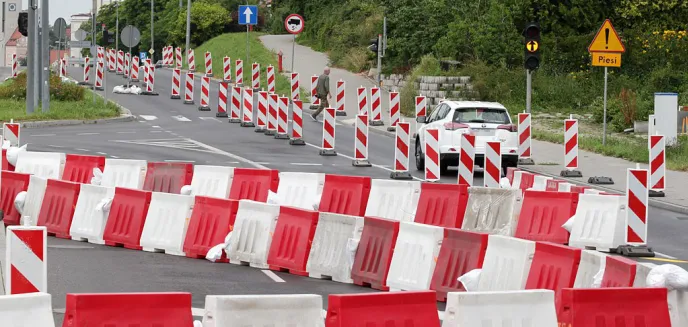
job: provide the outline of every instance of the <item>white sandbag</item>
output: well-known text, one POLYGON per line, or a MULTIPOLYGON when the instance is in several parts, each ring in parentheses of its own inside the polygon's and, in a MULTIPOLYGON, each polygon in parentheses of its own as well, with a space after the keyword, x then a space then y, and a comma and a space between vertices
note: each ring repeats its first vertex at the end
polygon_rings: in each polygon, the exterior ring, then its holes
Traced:
POLYGON ((14 200, 14 206, 18 213, 21 215, 23 214, 25 204, 27 195, 27 191, 22 191, 17 194, 17 195, 14 200))
POLYGON ((101 170, 99 168, 95 167, 92 169, 93 176, 91 179, 90 183, 94 185, 101 185, 102 181, 103 174, 101 170))
POLYGON ((9 164, 13 166, 16 166, 18 158, 20 153, 25 152, 27 152, 27 144, 22 145, 24 146, 18 147, 13 147, 11 146, 7 149, 6 154, 6 158, 9 164))
POLYGON ((192 189, 191 185, 183 185, 180 191, 181 196, 182 195, 191 195, 192 193, 192 189))
POLYGON ((473 292, 478 290, 479 282, 482 269, 474 269, 470 271, 459 277, 458 276, 458 281, 462 284, 465 290, 469 292, 473 292))
POLYGON ((570 233, 573 228, 575 215, 571 217, 561 226, 566 230, 566 231, 570 233))
POLYGON ((511 188, 511 183, 510 183, 508 178, 505 177, 500 179, 500 188, 505 188, 507 189, 511 188))
POLYGON ((665 287, 669 290, 675 290, 688 291, 688 272, 679 266, 672 264, 662 264, 664 265, 659 265, 651 269, 647 277, 646 282, 648 287, 665 287))

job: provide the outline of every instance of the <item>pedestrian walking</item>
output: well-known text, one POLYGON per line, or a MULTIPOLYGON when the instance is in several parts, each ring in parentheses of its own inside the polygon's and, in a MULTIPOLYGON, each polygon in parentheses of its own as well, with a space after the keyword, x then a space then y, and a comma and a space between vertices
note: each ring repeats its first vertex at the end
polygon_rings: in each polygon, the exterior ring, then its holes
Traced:
POLYGON ((316 97, 320 100, 320 104, 316 111, 310 117, 315 121, 317 121, 317 117, 325 108, 329 107, 329 99, 331 98, 330 89, 330 79, 329 81, 330 68, 325 66, 323 74, 319 76, 317 85, 316 86, 316 97))

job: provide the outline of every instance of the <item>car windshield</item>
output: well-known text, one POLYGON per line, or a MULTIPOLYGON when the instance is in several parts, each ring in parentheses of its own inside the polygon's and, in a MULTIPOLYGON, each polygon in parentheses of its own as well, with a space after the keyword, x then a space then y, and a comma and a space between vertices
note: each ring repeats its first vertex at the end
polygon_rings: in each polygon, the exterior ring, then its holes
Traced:
POLYGON ((453 122, 460 123, 478 123, 501 124, 509 124, 509 118, 506 110, 489 108, 459 108, 454 112, 453 122))

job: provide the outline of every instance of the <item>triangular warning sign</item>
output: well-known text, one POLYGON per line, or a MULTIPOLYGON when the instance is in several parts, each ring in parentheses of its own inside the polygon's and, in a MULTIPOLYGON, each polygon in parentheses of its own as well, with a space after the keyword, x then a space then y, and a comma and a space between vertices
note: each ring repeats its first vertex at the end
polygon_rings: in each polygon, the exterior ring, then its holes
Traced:
POLYGON ((603 24, 596 34, 593 40, 588 49, 589 52, 625 53, 625 48, 618 34, 612 25, 610 20, 608 18, 603 24))

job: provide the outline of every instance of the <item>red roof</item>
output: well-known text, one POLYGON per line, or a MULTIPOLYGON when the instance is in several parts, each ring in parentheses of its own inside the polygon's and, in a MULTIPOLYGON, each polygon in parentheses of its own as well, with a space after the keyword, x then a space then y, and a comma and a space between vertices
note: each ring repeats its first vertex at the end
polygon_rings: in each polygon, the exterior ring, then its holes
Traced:
POLYGON ((24 36, 19 32, 18 28, 17 27, 10 37, 6 44, 8 46, 16 46, 17 44, 17 40, 18 40, 24 36))

